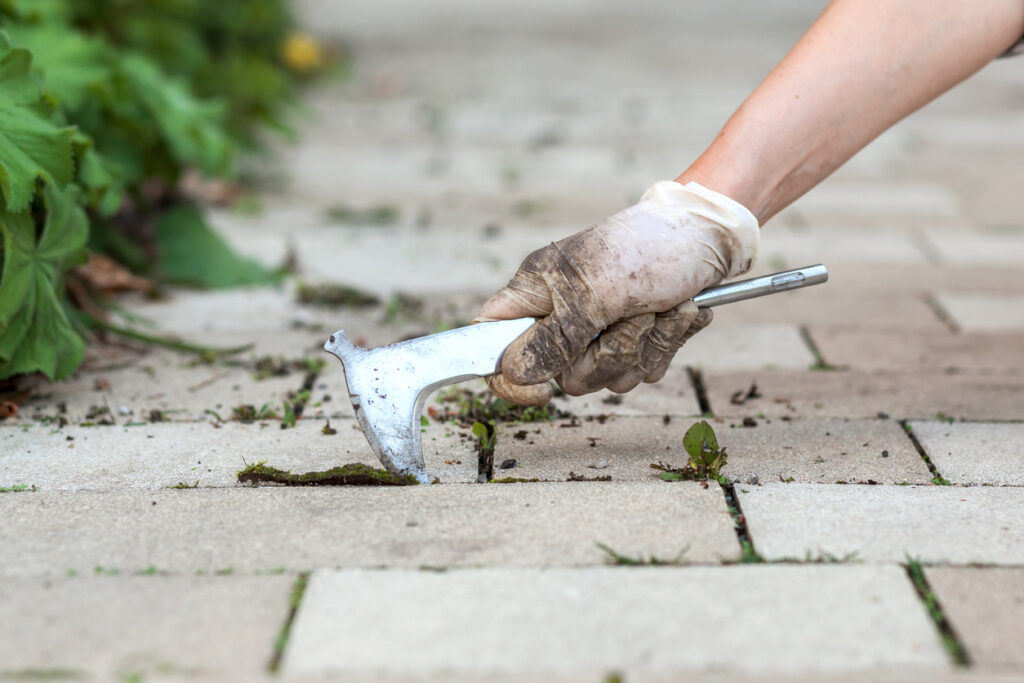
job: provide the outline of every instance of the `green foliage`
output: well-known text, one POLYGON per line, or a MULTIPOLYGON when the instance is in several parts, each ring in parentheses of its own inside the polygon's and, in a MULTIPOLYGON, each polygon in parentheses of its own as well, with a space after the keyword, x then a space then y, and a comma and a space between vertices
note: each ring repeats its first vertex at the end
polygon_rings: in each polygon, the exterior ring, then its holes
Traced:
POLYGON ((660 479, 670 482, 688 480, 704 481, 711 479, 722 481, 721 469, 727 462, 726 448, 720 448, 714 430, 705 419, 689 427, 683 438, 683 446, 689 457, 688 463, 683 468, 673 468, 663 463, 652 463, 651 467, 660 471, 660 479))
POLYGON ((52 380, 63 379, 77 367, 84 355, 83 332, 93 326, 121 334, 124 330, 89 316, 70 314, 64 291, 64 274, 84 260, 86 246, 108 250, 132 266, 173 282, 208 288, 269 282, 276 276, 252 261, 239 257, 208 227, 197 208, 181 202, 174 189, 184 169, 192 167, 208 175, 230 178, 236 146, 250 144, 256 126, 269 121, 277 125, 296 81, 282 61, 282 46, 292 30, 286 0, 147 0, 0 0, 0 277, 0 378, 39 371, 52 380), (154 243, 143 249, 134 243, 138 235, 151 233, 154 243))
POLYGON ((685 564, 684 557, 691 546, 687 545, 682 549, 673 558, 660 558, 653 555, 648 557, 636 556, 636 557, 625 555, 602 543, 596 543, 596 546, 606 554, 609 564, 624 566, 655 566, 678 565, 685 564))
POLYGON ((495 447, 497 436, 494 420, 491 420, 486 423, 477 421, 472 424, 472 431, 479 441, 480 449, 484 451, 493 451, 495 447))

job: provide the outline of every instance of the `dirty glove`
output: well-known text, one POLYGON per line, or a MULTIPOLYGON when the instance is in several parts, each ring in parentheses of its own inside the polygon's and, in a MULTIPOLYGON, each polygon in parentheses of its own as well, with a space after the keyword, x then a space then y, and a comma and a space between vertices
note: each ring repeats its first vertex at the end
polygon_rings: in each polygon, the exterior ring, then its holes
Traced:
POLYGON ((528 405, 541 405, 552 397, 547 381, 554 378, 567 393, 578 395, 607 387, 621 393, 643 381, 654 382, 662 377, 679 346, 711 321, 710 311, 699 311, 689 299, 704 288, 748 271, 756 258, 759 238, 757 220, 745 207, 692 181, 686 185, 664 180, 651 187, 636 204, 595 225, 528 255, 511 281, 484 304, 475 322, 533 316, 539 320, 504 351, 499 374, 488 379, 491 390, 507 400, 528 405))

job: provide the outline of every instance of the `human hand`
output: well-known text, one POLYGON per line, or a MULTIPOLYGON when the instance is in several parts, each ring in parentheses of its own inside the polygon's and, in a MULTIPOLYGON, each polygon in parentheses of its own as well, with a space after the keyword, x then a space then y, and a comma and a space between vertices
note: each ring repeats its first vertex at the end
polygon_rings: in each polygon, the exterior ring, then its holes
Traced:
POLYGON ((504 351, 499 374, 489 377, 489 388, 507 400, 526 405, 541 405, 552 398, 548 380, 554 378, 568 394, 578 395, 606 388, 625 393, 642 381, 653 382, 662 377, 679 346, 711 321, 710 311, 699 311, 689 299, 706 287, 748 271, 756 257, 759 236, 756 218, 741 205, 696 183, 657 182, 636 204, 593 226, 529 254, 509 284, 485 302, 475 322, 535 316, 539 320, 504 351))

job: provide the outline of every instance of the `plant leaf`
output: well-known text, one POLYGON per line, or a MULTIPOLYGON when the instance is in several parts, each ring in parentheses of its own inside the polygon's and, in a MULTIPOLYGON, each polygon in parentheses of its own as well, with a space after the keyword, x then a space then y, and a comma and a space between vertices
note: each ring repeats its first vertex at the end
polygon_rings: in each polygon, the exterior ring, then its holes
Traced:
POLYGON ((695 462, 704 462, 705 446, 713 452, 718 450, 718 443, 714 430, 706 420, 703 420, 691 426, 684 435, 683 444, 685 450, 695 462))
POLYGON ((72 146, 73 128, 59 126, 50 120, 50 115, 41 99, 38 85, 29 73, 32 57, 28 50, 18 48, 12 49, 5 34, 0 33, 0 186, 8 211, 19 212, 29 204, 35 192, 36 179, 40 178, 63 185, 71 180, 73 173, 72 146))
POLYGON ((0 379, 14 375, 39 371, 52 380, 65 378, 78 366, 84 354, 84 343, 71 325, 61 295, 63 269, 79 259, 87 237, 87 221, 84 213, 76 204, 77 193, 71 190, 60 191, 49 185, 44 191, 48 216, 38 241, 35 237, 35 228, 28 212, 13 214, 7 211, 0 212, 0 231, 3 235, 5 266, 0 288, 5 293, 0 299, 0 379))
POLYGON ((191 205, 182 205, 167 212, 156 224, 155 235, 160 251, 157 267, 160 275, 168 281, 199 287, 214 288, 256 284, 266 284, 276 281, 277 276, 259 264, 236 254, 223 238, 218 235, 206 222, 198 209, 191 205))

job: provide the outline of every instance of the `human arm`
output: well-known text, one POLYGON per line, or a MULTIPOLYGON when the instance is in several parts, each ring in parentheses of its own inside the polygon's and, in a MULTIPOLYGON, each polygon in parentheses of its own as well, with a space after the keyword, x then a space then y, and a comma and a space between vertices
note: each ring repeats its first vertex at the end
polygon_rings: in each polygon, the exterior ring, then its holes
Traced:
POLYGON ((888 128, 982 68, 1024 35, 1024 0, 988 0, 979 3, 954 0, 833 0, 815 23, 733 115, 707 150, 676 180, 682 183, 694 181, 728 196, 752 210, 761 225, 837 169, 842 164, 888 128))

